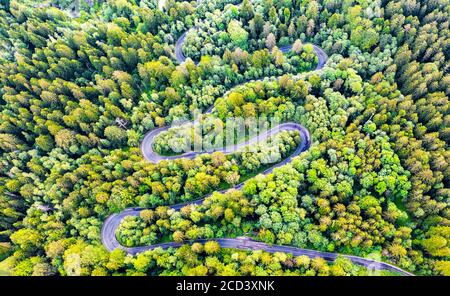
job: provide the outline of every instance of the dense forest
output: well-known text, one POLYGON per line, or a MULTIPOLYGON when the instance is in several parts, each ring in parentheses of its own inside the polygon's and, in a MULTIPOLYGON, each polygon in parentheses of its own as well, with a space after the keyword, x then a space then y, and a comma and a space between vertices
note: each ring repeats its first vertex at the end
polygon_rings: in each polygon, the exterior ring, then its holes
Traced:
MULTIPOLYGON (((22 275, 368 275, 370 271, 341 256, 333 262, 290 254, 222 248, 216 241, 188 244, 189 240, 239 237, 245 234, 260 242, 366 257, 373 256, 417 275, 450 275, 450 151, 448 147, 450 139, 450 41, 448 0, 281 0, 250 0, 167 1, 162 9, 155 0, 80 0, 80 14, 70 12, 70 1, 1 0, 0 9, 0 274, 22 275), (288 157, 302 141, 297 132, 283 132, 255 146, 227 155, 218 151, 191 158, 152 163, 144 159, 139 146, 146 132, 190 118, 194 110, 205 110, 214 105, 198 134, 204 136, 215 126, 225 126, 229 117, 260 117, 299 123, 310 131, 312 146, 269 174, 259 174, 270 165, 288 157), (129 207, 144 207, 139 216, 125 217, 115 235, 123 246, 134 247, 172 241, 185 244, 179 248, 158 248, 133 255, 119 249, 109 252, 102 244, 100 232, 106 218, 129 207), (319 61, 311 44, 319 45, 330 57, 322 71, 314 71, 319 61), (187 31, 182 49, 188 60, 179 64, 176 55, 176 41, 187 31), (174 211, 170 205, 196 200, 210 194, 203 202, 174 211), (216 192, 245 181, 243 187, 223 193, 216 192)), ((191 124, 169 129, 156 138, 153 150, 163 155, 174 155, 186 148, 179 135, 194 135, 191 124)))

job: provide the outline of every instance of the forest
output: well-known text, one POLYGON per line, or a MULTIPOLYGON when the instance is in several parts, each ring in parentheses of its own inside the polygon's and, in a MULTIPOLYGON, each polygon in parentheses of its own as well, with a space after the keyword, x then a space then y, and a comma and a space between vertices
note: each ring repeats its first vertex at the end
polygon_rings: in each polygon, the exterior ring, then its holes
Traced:
MULTIPOLYGON (((70 12, 70 1, 1 0, 0 13, 0 273, 19 276, 60 275, 370 275, 372 271, 349 260, 345 255, 376 258, 415 275, 450 275, 450 103, 450 41, 448 0, 224 0, 190 1, 167 0, 161 9, 157 0, 81 0, 78 16, 70 12), (295 157, 290 157, 305 140, 297 131, 283 131, 255 145, 230 153, 215 152, 153 163, 142 156, 141 143, 147 132, 191 119, 195 110, 206 112, 199 130, 191 124, 177 125, 156 136, 152 148, 159 155, 179 155, 199 138, 205 139, 214 127, 227 127, 229 118, 244 118, 243 127, 251 129, 248 119, 256 117, 299 124, 309 131, 311 145, 295 157), (270 245, 280 245, 340 254, 332 263, 317 257, 222 247, 215 239, 244 237, 270 245), (155 248, 133 255, 120 248, 111 251, 102 243, 102 228, 108 217, 134 207, 143 208, 137 216, 124 217, 114 234, 121 246, 131 248, 177 242, 181 247, 155 248), (177 40, 186 33, 181 49, 187 59, 181 63, 177 57, 177 40), (320 47, 329 57, 322 69, 314 46, 320 47), (186 203, 180 210, 173 206, 186 203), (191 138, 189 146, 182 139, 191 138)), ((379 275, 396 275, 389 271, 381 271, 379 275)), ((221 143, 222 137, 215 135, 214 140, 221 143)))

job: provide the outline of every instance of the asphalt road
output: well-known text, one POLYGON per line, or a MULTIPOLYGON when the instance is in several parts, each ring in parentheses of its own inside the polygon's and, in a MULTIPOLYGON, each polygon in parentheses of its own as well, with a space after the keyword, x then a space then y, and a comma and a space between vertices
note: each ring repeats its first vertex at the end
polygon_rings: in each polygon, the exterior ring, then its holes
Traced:
POLYGON ((184 62, 185 62, 186 58, 182 50, 182 46, 184 42, 186 35, 188 31, 186 31, 180 36, 176 43, 175 47, 175 51, 176 59, 180 64, 184 62))
POLYGON ((157 153, 153 150, 153 141, 160 133, 168 130, 171 126, 167 126, 155 129, 146 134, 141 144, 141 150, 145 159, 149 160, 153 163, 157 163, 164 160, 173 160, 181 158, 185 158, 192 159, 201 154, 207 154, 218 151, 227 154, 233 153, 245 147, 262 141, 282 131, 299 131, 302 142, 294 152, 291 157, 282 161, 278 166, 289 162, 292 157, 296 156, 310 147, 310 138, 308 130, 298 123, 288 122, 279 125, 271 129, 261 133, 259 135, 244 142, 239 143, 235 145, 221 148, 213 149, 210 151, 205 152, 201 151, 190 151, 182 154, 170 156, 164 156, 157 153))
MULTIPOLYGON (((175 45, 175 56, 178 63, 183 63, 186 61, 186 57, 183 52, 182 47, 186 37, 186 35, 188 31, 186 31, 180 36, 175 45)), ((318 46, 313 44, 312 45, 318 57, 318 63, 315 70, 319 70, 323 68, 328 58, 327 54, 318 46)), ((289 46, 283 46, 279 48, 283 53, 287 53, 292 49, 292 45, 287 45, 289 46)), ((197 64, 198 62, 193 61, 197 64)))
MULTIPOLYGON (((288 246, 270 245, 260 242, 255 241, 247 237, 242 237, 238 238, 217 238, 213 240, 218 242, 223 248, 231 248, 245 250, 262 250, 273 253, 278 252, 290 253, 296 256, 305 255, 311 258, 320 257, 330 262, 334 261, 336 257, 340 255, 349 259, 355 264, 361 265, 372 270, 386 270, 398 273, 402 275, 409 276, 413 274, 387 263, 357 256, 324 252, 288 246)), ((171 247, 176 248, 182 245, 174 242, 129 248, 121 245, 117 239, 115 234, 118 227, 123 219, 128 216, 139 216, 140 211, 144 208, 135 207, 126 209, 119 213, 113 214, 106 219, 102 227, 101 236, 103 245, 110 251, 118 248, 122 249, 128 253, 134 255, 147 250, 151 250, 159 247, 166 249, 171 247)), ((270 174, 275 168, 290 162, 292 158, 309 149, 311 144, 310 135, 307 129, 298 123, 289 122, 280 125, 276 130, 272 129, 262 134, 257 137, 236 145, 216 150, 226 153, 232 153, 240 149, 245 146, 253 144, 266 138, 282 130, 297 130, 300 134, 301 138, 301 142, 292 155, 266 170, 261 174, 270 174)), ((168 130, 169 126, 159 128, 155 129, 146 134, 141 144, 141 148, 144 158, 154 163, 164 160, 171 160, 181 158, 194 158, 198 155, 212 152, 190 152, 174 156, 162 156, 153 151, 152 146, 154 138, 162 132, 168 130)), ((176 43, 175 49, 176 58, 179 63, 183 63, 186 59, 182 51, 182 45, 186 36, 186 32, 180 36, 176 43)), ((327 62, 328 56, 319 46, 313 45, 315 51, 318 57, 318 64, 315 70, 321 70, 327 62)), ((180 204, 170 206, 172 209, 179 210, 183 207, 192 204, 201 204, 210 194, 200 199, 180 204)), ((291 51, 292 45, 279 48, 284 53, 291 51)), ((190 241, 184 243, 204 242, 209 241, 205 239, 198 240, 190 241)), ((244 183, 240 183, 232 189, 241 189, 244 183)), ((214 107, 210 107, 206 113, 210 113, 214 107)), ((229 189, 218 191, 222 193, 229 189)))
POLYGON ((222 248, 230 248, 244 250, 261 250, 272 253, 280 252, 292 254, 294 256, 298 256, 305 255, 311 258, 321 257, 328 262, 333 262, 339 255, 350 260, 355 264, 363 266, 367 268, 376 276, 376 271, 385 270, 397 273, 404 276, 412 276, 414 275, 401 269, 393 265, 383 262, 351 255, 346 255, 300 248, 288 246, 275 245, 271 245, 255 241, 247 237, 239 237, 236 238, 199 239, 180 244, 173 242, 154 245, 131 248, 127 248, 121 247, 128 253, 135 255, 139 253, 157 248, 167 249, 170 248, 177 248, 187 243, 191 244, 197 242, 204 243, 210 240, 214 240, 220 244, 222 248))

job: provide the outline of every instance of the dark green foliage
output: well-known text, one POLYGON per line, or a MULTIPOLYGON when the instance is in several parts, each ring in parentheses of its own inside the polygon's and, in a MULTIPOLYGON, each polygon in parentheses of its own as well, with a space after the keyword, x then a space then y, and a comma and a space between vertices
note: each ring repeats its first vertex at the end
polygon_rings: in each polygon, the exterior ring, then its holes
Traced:
MULTIPOLYGON (((164 12, 158 9, 155 1, 113 1, 94 1, 94 7, 83 6, 79 19, 55 7, 37 5, 39 1, 3 1, 0 5, 0 256, 0 272, 6 267, 13 275, 160 275, 362 275, 368 272, 340 258, 330 265, 321 259, 292 258, 288 255, 218 249, 215 243, 187 245, 175 250, 157 249, 132 257, 119 250, 109 252, 101 245, 100 232, 104 220, 111 214, 133 206, 150 208, 137 217, 124 219, 117 234, 124 245, 132 246, 198 238, 234 237, 248 233, 260 241, 364 256, 373 255, 420 275, 449 275, 449 181, 450 177, 449 40, 448 1, 270 1, 245 1, 239 8, 236 1, 168 1, 164 12), (269 144, 252 153, 244 151, 226 156, 220 153, 206 154, 192 160, 182 159, 151 164, 143 159, 139 146, 143 134, 155 128, 190 118, 192 109, 206 109, 214 104, 214 111, 207 119, 213 124, 225 124, 227 117, 264 117, 300 123, 309 129, 313 143, 310 149, 270 174, 254 176, 263 168, 269 144), (227 188, 247 179, 244 188, 223 194, 214 194, 199 205, 172 211, 166 206, 197 199, 216 190, 227 188), (179 66, 173 49, 177 38, 190 27, 183 50, 191 59, 179 66), (321 46, 330 58, 322 71, 313 71, 318 61, 310 42, 321 46), (292 50, 283 53, 278 49, 293 43, 292 50), (249 82, 271 76, 264 81, 249 82)), ((299 142, 296 134, 282 134, 280 157, 286 158, 299 142)), ((154 148, 163 154, 176 152, 165 144, 174 139, 170 131, 161 135, 154 148)))

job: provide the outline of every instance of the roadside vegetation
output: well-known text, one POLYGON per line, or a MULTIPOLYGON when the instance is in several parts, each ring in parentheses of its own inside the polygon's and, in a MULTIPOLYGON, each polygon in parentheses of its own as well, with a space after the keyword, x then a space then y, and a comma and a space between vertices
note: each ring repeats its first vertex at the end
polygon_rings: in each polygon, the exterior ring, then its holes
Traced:
MULTIPOLYGON (((372 255, 419 275, 450 275, 449 148, 450 133, 449 94, 449 2, 444 0, 376 1, 305 0, 301 1, 246 0, 237 8, 238 1, 214 0, 197 2, 167 1, 167 10, 159 10, 156 1, 122 0, 94 1, 94 6, 84 5, 78 19, 54 6, 37 6, 37 1, 9 1, 0 3, 0 261, 0 269, 15 275, 158 275, 267 275, 271 274, 322 275, 363 275, 367 271, 342 259, 330 264, 321 259, 292 258, 287 254, 237 251, 218 247, 212 243, 166 250, 158 249, 132 257, 119 249, 109 253, 101 243, 100 230, 106 217, 135 205, 147 208, 140 217, 124 219, 117 235, 124 244, 131 246, 206 237, 234 237, 250 231, 263 242, 362 256, 372 255), (242 152, 227 156, 216 153, 154 164, 144 160, 138 145, 146 132, 181 119, 190 119, 192 109, 205 110, 215 105, 209 120, 222 125, 228 116, 266 116, 299 123, 310 130, 312 147, 269 175, 257 175, 270 143, 254 155, 242 152), (184 51, 190 59, 179 65, 175 58, 175 42, 189 28, 184 51), (323 71, 313 71, 318 61, 308 43, 319 45, 330 57, 323 71), (197 199, 212 193, 202 204, 174 211, 167 206, 197 199), (251 175, 242 189, 221 194, 212 192, 236 184, 251 175), (284 54, 275 48, 294 43, 294 49, 284 54)), ((282 134, 282 159, 298 144, 298 134, 282 134)), ((170 132, 159 139, 155 147, 162 153, 173 153, 166 147, 170 132)))

